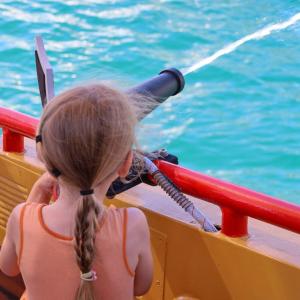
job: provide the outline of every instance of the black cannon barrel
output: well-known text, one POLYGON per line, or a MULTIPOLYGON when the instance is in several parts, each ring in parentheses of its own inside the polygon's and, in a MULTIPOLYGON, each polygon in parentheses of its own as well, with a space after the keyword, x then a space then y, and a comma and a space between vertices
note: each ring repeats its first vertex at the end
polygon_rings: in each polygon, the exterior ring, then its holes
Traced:
POLYGON ((146 109, 145 114, 149 113, 154 109, 161 103, 165 101, 168 97, 173 96, 177 94, 183 90, 185 83, 184 77, 180 71, 175 68, 170 68, 162 71, 156 76, 146 81, 139 85, 128 90, 127 93, 138 94, 145 96, 145 101, 147 101, 147 97, 156 101, 154 102, 150 101, 150 105, 146 109))

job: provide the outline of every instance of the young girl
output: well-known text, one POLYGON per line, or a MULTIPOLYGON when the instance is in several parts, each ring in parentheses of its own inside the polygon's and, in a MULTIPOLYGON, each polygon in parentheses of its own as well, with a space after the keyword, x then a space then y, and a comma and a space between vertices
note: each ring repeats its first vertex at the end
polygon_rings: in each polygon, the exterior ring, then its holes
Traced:
POLYGON ((58 96, 46 106, 41 119, 36 140, 38 155, 45 165, 47 171, 35 184, 26 203, 16 206, 8 220, 6 236, 0 252, 0 269, 8 275, 13 276, 21 272, 27 289, 21 299, 32 300, 91 300, 95 299, 120 300, 134 299, 134 295, 142 295, 149 289, 152 279, 152 260, 150 248, 149 231, 144 214, 137 208, 105 208, 102 203, 110 184, 118 177, 125 177, 131 165, 136 119, 134 111, 127 96, 100 84, 72 89, 58 96), (48 206, 53 188, 58 181, 60 191, 58 200, 48 206))

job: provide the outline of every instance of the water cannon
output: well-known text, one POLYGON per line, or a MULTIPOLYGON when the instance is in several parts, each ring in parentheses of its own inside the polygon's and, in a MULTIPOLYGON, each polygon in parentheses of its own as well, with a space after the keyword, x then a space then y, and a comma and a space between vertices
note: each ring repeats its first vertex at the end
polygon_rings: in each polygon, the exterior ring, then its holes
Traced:
MULTIPOLYGON (((160 104, 168 98, 177 94, 184 88, 185 82, 184 78, 181 72, 173 67, 162 71, 156 76, 126 91, 129 94, 141 95, 145 97, 141 97, 143 101, 150 101, 144 107, 144 115, 148 114, 160 104)), ((54 79, 53 70, 48 60, 43 41, 42 36, 37 36, 35 40, 36 43, 35 56, 37 76, 40 94, 43 108, 54 96, 54 79)))
POLYGON ((185 85, 185 82, 183 74, 175 68, 170 68, 162 71, 156 76, 146 81, 139 85, 128 90, 127 93, 131 94, 137 94, 145 96, 142 100, 147 101, 147 97, 148 98, 156 101, 155 102, 149 101, 152 105, 146 106, 144 113, 147 115, 160 104, 166 100, 166 99, 179 93, 182 91, 185 85))

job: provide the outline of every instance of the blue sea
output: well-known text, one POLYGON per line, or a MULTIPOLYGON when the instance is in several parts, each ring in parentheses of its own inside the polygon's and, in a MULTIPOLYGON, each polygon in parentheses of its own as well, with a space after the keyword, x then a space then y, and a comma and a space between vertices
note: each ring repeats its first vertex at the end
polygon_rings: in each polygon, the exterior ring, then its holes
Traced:
MULTIPOLYGON (((54 71, 56 93, 75 85, 102 80, 113 83, 123 89, 133 86, 155 75, 167 67, 186 68, 233 42, 268 25, 285 21, 300 11, 300 1, 277 0, 183 1, 151 0, 147 1, 93 0, 55 0, 49 1, 23 0, 15 1, 1 0, 0 8, 0 105, 39 117, 42 109, 38 92, 34 61, 34 35, 42 35, 49 58, 54 71)), ((284 30, 275 32, 264 38, 247 42, 231 53, 222 57, 201 69, 186 76, 186 87, 178 96, 170 98, 143 121, 139 130, 140 145, 150 151, 163 147, 178 156, 183 166, 289 201, 300 204, 300 21, 284 30)))

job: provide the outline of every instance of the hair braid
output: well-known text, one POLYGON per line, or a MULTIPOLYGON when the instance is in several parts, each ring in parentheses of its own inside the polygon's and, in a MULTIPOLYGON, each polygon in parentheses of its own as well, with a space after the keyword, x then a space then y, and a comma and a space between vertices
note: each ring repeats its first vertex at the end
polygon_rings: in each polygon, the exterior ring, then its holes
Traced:
MULTIPOLYGON (((98 224, 98 218, 100 211, 100 207, 91 194, 87 196, 83 196, 79 202, 75 222, 76 220, 75 229, 75 250, 77 263, 80 269, 81 273, 85 273, 90 272, 92 268, 92 264, 95 254, 95 250, 94 246, 95 242, 95 234, 97 230, 98 224)), ((76 300, 94 300, 92 282, 82 280, 76 296, 76 300)))

